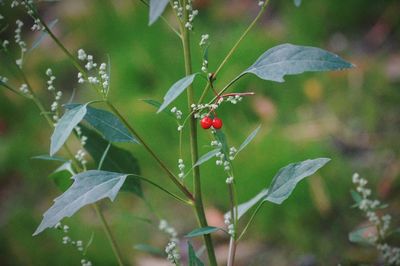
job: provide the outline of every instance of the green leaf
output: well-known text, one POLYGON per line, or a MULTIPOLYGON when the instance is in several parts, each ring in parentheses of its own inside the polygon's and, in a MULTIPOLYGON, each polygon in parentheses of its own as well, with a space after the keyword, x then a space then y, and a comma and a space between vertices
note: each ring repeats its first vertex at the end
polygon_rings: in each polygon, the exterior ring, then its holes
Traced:
MULTIPOLYGON (((42 31, 38 38, 34 41, 31 47, 28 51, 29 52, 30 52, 39 46, 43 41, 48 34, 49 33, 45 30, 43 31, 42 31)), ((50 30, 57 24, 58 20, 59 19, 54 19, 54 20, 48 23, 47 25, 50 30)))
POLYGON ((168 91, 164 97, 164 101, 158 110, 157 113, 159 113, 163 110, 181 94, 187 87, 191 85, 197 73, 190 75, 183 78, 178 81, 172 85, 172 86, 168 91))
POLYGON ((215 149, 207 153, 200 157, 196 163, 195 163, 193 167, 199 166, 200 165, 207 161, 216 156, 216 154, 220 152, 222 150, 218 148, 219 149, 215 149))
POLYGON ((189 262, 189 266, 204 266, 204 263, 198 258, 194 249, 190 242, 188 242, 188 252, 189 262))
MULTIPOLYGON (((101 170, 123 173, 138 175, 141 173, 139 163, 137 159, 129 152, 113 145, 111 145, 103 162, 101 170)), ((97 133, 82 125, 81 126, 82 134, 88 138, 84 147, 91 156, 97 165, 99 165, 103 154, 109 143, 105 140, 97 133)), ((129 175, 122 188, 123 191, 129 191, 134 193, 143 198, 143 193, 140 180, 129 175)))
POLYGON ((152 254, 153 255, 160 256, 164 256, 164 252, 160 249, 147 244, 137 244, 133 246, 134 249, 140 251, 152 254))
POLYGON ((284 44, 277 46, 270 49, 260 56, 254 64, 244 71, 241 75, 248 73, 254 74, 260 78, 265 80, 269 80, 279 82, 284 82, 283 76, 288 75, 300 74, 309 71, 328 71, 341 70, 354 67, 354 65, 342 59, 338 56, 322 49, 308 46, 300 46, 289 44, 284 44))
MULTIPOLYGON (((269 201, 273 203, 280 204, 290 196, 298 182, 302 180, 306 177, 313 175, 316 171, 325 165, 331 159, 323 158, 319 158, 317 159, 304 161, 290 164, 285 167, 280 169, 273 179, 269 188, 264 189, 261 191, 254 197, 248 201, 239 205, 238 206, 238 219, 242 217, 243 215, 260 201, 269 201)), ((229 211, 227 214, 230 215, 229 211)))
POLYGON ((296 7, 299 7, 301 4, 302 0, 294 0, 294 3, 296 7))
POLYGON ((350 242, 369 246, 374 244, 368 239, 372 236, 372 232, 376 230, 374 226, 369 226, 365 227, 359 228, 349 233, 348 237, 350 242))
MULTIPOLYGON (((131 142, 139 144, 139 142, 128 130, 122 123, 117 116, 112 113, 108 111, 95 108, 87 106, 87 112, 84 118, 90 125, 94 128, 107 140, 111 142, 131 142)), ((78 106, 81 104, 69 104, 64 106, 69 109, 76 106, 78 106)))
POLYGON ((62 165, 55 170, 54 172, 49 175, 49 178, 53 180, 58 188, 62 191, 64 192, 65 191, 71 186, 72 182, 72 177, 74 174, 74 172, 72 168, 71 161, 67 161, 62 165))
POLYGON ((150 0, 149 5, 150 5, 149 12, 149 25, 151 25, 161 16, 164 11, 166 7, 169 2, 169 0, 150 0))
POLYGON ((31 158, 34 159, 43 160, 54 161, 67 162, 68 160, 64 158, 55 156, 43 155, 38 155, 40 156, 35 156, 31 158))
POLYGON ((105 198, 109 198, 112 202, 117 195, 127 176, 127 174, 116 173, 112 172, 94 170, 90 170, 73 176, 74 181, 71 187, 65 192, 54 200, 54 204, 44 213, 42 222, 36 230, 33 235, 37 235, 47 228, 53 227, 65 217, 70 217, 83 207, 89 204, 91 204, 105 198))
MULTIPOLYGON (((160 108, 162 104, 159 102, 155 100, 151 99, 144 99, 143 101, 157 108, 158 109, 160 108)), ((162 112, 166 114, 175 119, 176 119, 176 116, 174 115, 170 112, 169 111, 164 109, 162 112)))
POLYGON ((76 125, 78 125, 85 116, 87 111, 87 103, 82 105, 78 105, 71 109, 66 111, 63 116, 59 120, 51 137, 50 156, 54 155, 64 144, 73 130, 76 125))
POLYGON ((298 183, 306 177, 313 175, 316 171, 322 167, 331 160, 327 158, 317 158, 319 159, 308 160, 296 163, 289 164, 289 165, 279 170, 279 171, 275 176, 272 181, 267 194, 264 200, 269 201, 276 204, 280 204, 289 197, 298 183))
POLYGON ((219 227, 207 226, 208 227, 204 227, 196 229, 192 231, 186 235, 185 236, 186 238, 190 238, 199 236, 213 233, 214 232, 220 230, 220 228, 219 227))
POLYGON ((261 125, 257 127, 245 140, 240 146, 238 149, 236 154, 237 154, 245 148, 255 137, 258 133, 261 127, 261 125))

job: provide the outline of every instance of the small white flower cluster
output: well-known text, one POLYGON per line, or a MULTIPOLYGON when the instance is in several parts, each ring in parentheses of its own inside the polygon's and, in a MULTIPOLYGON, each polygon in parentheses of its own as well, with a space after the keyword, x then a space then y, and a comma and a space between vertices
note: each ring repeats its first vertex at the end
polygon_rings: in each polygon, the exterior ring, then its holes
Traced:
POLYGON ((206 60, 204 59, 202 63, 202 67, 201 68, 202 72, 207 73, 208 73, 208 60, 206 60))
POLYGON ((234 179, 234 177, 232 176, 228 177, 226 180, 226 184, 230 185, 231 184, 233 183, 234 179))
POLYGON ((231 147, 229 151, 229 158, 231 161, 234 160, 235 156, 237 152, 237 149, 235 147, 231 147))
POLYGON ((203 34, 201 37, 201 39, 199 43, 199 44, 201 47, 205 47, 209 42, 209 34, 203 34))
POLYGON ((192 0, 188 0, 188 1, 185 7, 188 12, 188 20, 185 24, 185 27, 189 30, 191 31, 193 28, 193 22, 195 18, 198 14, 199 13, 198 10, 194 9, 193 10, 193 5, 192 0))
POLYGON ((4 19, 4 15, 3 17, 0 13, 0 20, 4 19))
POLYGON ((92 265, 91 261, 83 259, 81 261, 81 265, 84 266, 92 266, 92 265))
MULTIPOLYGON (((230 171, 231 169, 231 163, 225 158, 225 154, 221 151, 220 151, 215 155, 217 159, 216 162, 217 167, 218 166, 223 166, 225 171, 230 171)), ((236 149, 233 147, 230 148, 229 156, 229 160, 235 159, 234 158, 234 154, 236 153, 236 149)), ((216 140, 212 141, 211 142, 211 146, 215 147, 222 148, 222 143, 216 140)), ((228 183, 228 178, 226 182, 228 183)), ((233 182, 233 177, 232 180, 233 182)))
POLYGON ((100 80, 102 87, 102 92, 104 93, 108 90, 109 86, 109 74, 107 72, 107 64, 105 63, 101 63, 99 68, 99 72, 100 80))
POLYGON ((56 91, 56 89, 54 85, 54 81, 56 78, 54 74, 53 73, 52 69, 48 68, 46 71, 46 75, 47 75, 49 79, 47 81, 47 89, 48 91, 53 93, 54 95, 54 100, 51 105, 51 112, 53 113, 53 117, 52 117, 55 124, 54 125, 55 127, 59 119, 59 106, 60 106, 59 102, 63 94, 62 91, 56 91))
MULTIPOLYGON (((67 225, 62 225, 60 222, 56 224, 55 228, 61 230, 65 234, 62 239, 62 243, 65 245, 70 244, 73 246, 75 246, 78 251, 82 253, 84 252, 83 241, 81 240, 74 241, 71 237, 68 236, 69 228, 69 226, 67 225)), ((91 266, 92 264, 90 261, 83 259, 81 261, 82 266, 91 266)))
MULTIPOLYGON (((24 24, 21 20, 17 20, 16 22, 17 28, 15 29, 15 33, 14 37, 15 41, 19 46, 21 50, 21 56, 20 58, 16 60, 16 64, 17 64, 19 68, 22 68, 23 60, 24 53, 27 51, 26 44, 22 39, 21 35, 21 31, 22 27, 24 24)), ((3 44, 4 46, 4 43, 3 44)))
POLYGON ((182 117, 183 114, 181 110, 177 109, 177 107, 173 107, 170 111, 175 114, 177 119, 179 120, 183 118, 182 117))
POLYGON ((229 235, 231 235, 233 238, 235 235, 235 230, 234 225, 231 221, 231 215, 229 214, 225 214, 224 218, 224 222, 227 227, 229 235))
POLYGON ((27 95, 29 95, 29 92, 28 85, 24 83, 25 84, 23 84, 19 87, 19 91, 24 94, 27 95))
POLYGON ((228 96, 226 99, 227 102, 231 102, 232 104, 236 104, 241 101, 242 101, 243 97, 240 96, 240 95, 237 95, 233 96, 228 96))
POLYGON ((3 49, 5 49, 6 51, 8 44, 9 46, 9 41, 8 40, 4 40, 2 44, 3 49))
POLYGON ((0 76, 0 82, 5 84, 6 83, 8 82, 8 78, 3 76, 0 76))
POLYGON ((221 101, 217 101, 217 103, 211 104, 197 104, 199 105, 193 104, 191 106, 192 110, 195 112, 194 115, 195 118, 202 118, 207 115, 207 113, 201 114, 201 110, 202 111, 205 109, 210 109, 215 111, 218 108, 221 101))
POLYGON ((178 177, 181 179, 183 179, 185 175, 184 171, 185 167, 185 165, 183 159, 179 158, 181 159, 178 159, 178 166, 180 173, 179 171, 178 177))
MULTIPOLYGON (((87 77, 87 81, 91 84, 100 85, 102 92, 102 93, 106 93, 109 87, 109 82, 110 78, 108 73, 107 72, 107 64, 105 63, 101 63, 98 69, 98 76, 94 75, 95 76, 89 76, 87 77)), ((97 63, 94 62, 94 59, 92 55, 86 53, 83 49, 79 49, 78 52, 78 59, 82 61, 86 61, 85 68, 89 71, 94 70, 98 67, 97 63)), ((83 73, 79 72, 78 73, 78 83, 84 83, 85 79, 83 73)))
POLYGON ((183 7, 181 6, 179 1, 174 1, 173 4, 173 9, 175 10, 178 17, 181 18, 183 17, 183 7))
POLYGON ((10 7, 11 5, 11 9, 12 8, 19 6, 20 3, 16 0, 13 0, 11 3, 10 7))
POLYGON ((387 262, 387 265, 400 265, 400 248, 391 246, 385 243, 386 244, 379 244, 378 243, 377 248, 381 253, 385 262, 387 262))
MULTIPOLYGON (((74 158, 78 161, 85 167, 86 163, 87 165, 87 161, 85 158, 86 154, 84 150, 83 149, 79 149, 76 154, 74 158)), ((88 138, 82 134, 81 128, 78 126, 77 125, 74 129, 80 141, 81 146, 84 147, 86 144, 88 138)))
POLYGON ((177 233, 175 229, 171 226, 170 226, 166 220, 162 219, 159 224, 159 230, 163 232, 169 236, 169 241, 165 249, 165 251, 167 254, 167 258, 172 264, 177 265, 179 264, 179 261, 181 257, 179 251, 179 240, 177 237, 177 233))
POLYGON ((374 235, 368 237, 368 239, 372 244, 376 245, 377 248, 381 253, 385 261, 390 265, 400 265, 400 248, 390 246, 386 243, 382 243, 386 237, 388 231, 390 227, 391 216, 387 214, 380 217, 375 210, 381 206, 381 202, 378 200, 373 200, 369 198, 371 194, 371 190, 366 187, 368 181, 365 179, 360 177, 356 172, 352 177, 352 181, 356 186, 356 190, 361 196, 360 202, 358 202, 357 207, 366 214, 368 221, 376 227, 378 235, 374 236, 374 235))
POLYGON ((262 7, 264 5, 265 1, 258 1, 258 6, 262 7))
MULTIPOLYGON (((45 29, 45 28, 42 24, 40 20, 41 19, 36 18, 35 17, 34 22, 31 28, 32 31, 44 31, 45 29)), ((28 12, 30 11, 32 10, 28 10, 28 12)))

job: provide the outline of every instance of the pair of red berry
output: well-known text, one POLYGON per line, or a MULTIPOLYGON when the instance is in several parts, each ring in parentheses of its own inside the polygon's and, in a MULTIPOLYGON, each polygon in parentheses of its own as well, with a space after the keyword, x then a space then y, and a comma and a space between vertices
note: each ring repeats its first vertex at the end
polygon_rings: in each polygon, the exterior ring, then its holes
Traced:
POLYGON ((218 129, 222 128, 223 122, 222 124, 222 120, 217 117, 216 117, 213 119, 212 120, 209 116, 205 116, 205 117, 201 119, 200 124, 203 129, 208 129, 212 126, 214 129, 218 129))

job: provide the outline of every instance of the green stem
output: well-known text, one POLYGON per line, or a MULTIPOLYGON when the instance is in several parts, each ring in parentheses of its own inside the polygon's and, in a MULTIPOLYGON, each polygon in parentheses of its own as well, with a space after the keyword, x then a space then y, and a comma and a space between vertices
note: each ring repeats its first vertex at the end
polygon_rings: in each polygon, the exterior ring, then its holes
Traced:
POLYGON ((242 232, 238 238, 237 241, 239 241, 243 236, 246 232, 248 228, 254 219, 257 213, 258 213, 265 201, 260 202, 256 209, 253 213, 246 225, 242 232))
POLYGON ((161 186, 150 180, 144 177, 138 175, 130 174, 133 176, 154 186, 166 193, 172 197, 188 205, 193 206, 193 202, 188 200, 183 199, 175 194, 169 191, 161 186))
MULTIPOLYGON (((251 23, 243 33, 228 53, 223 60, 214 73, 214 77, 216 78, 219 73, 224 66, 227 62, 232 56, 239 46, 242 41, 258 21, 261 17, 267 6, 269 1, 267 0, 266 0, 264 4, 260 9, 260 10, 257 15, 251 23)), ((209 91, 210 87, 210 83, 207 83, 207 84, 198 102, 198 104, 202 102, 209 91)))
MULTIPOLYGON (((198 220, 201 227, 205 227, 208 226, 207 220, 205 214, 202 198, 200 170, 199 166, 195 166, 193 170, 194 193, 195 203, 195 208, 198 220)), ((181 22, 180 24, 181 32, 185 66, 185 72, 187 76, 192 74, 192 67, 190 45, 190 36, 188 31, 186 27, 181 22)), ((198 151, 197 128, 196 118, 192 114, 189 120, 190 134, 191 157, 193 166, 198 160, 198 151)), ((211 236, 210 234, 205 234, 204 239, 205 243, 208 254, 209 262, 211 266, 216 266, 217 264, 214 248, 211 236)), ((187 89, 187 97, 188 109, 191 110, 191 106, 194 102, 193 87, 189 86, 187 89)), ((187 21, 188 16, 186 8, 184 8, 184 21, 187 21)), ((183 7, 185 7, 187 1, 183 0, 183 7)))
POLYGON ((101 221, 103 226, 103 228, 111 245, 114 252, 116 258, 118 262, 118 265, 123 266, 124 264, 122 260, 121 252, 115 239, 112 233, 104 216, 98 204, 97 203, 93 204, 93 205, 97 215, 101 221))
POLYGON ((143 139, 136 131, 127 121, 114 106, 113 104, 108 101, 105 102, 108 106, 118 117, 122 122, 134 136, 136 136, 139 141, 150 154, 157 162, 160 166, 167 174, 167 175, 180 190, 187 196, 189 200, 194 201, 194 197, 193 196, 190 192, 179 180, 155 153, 143 139))

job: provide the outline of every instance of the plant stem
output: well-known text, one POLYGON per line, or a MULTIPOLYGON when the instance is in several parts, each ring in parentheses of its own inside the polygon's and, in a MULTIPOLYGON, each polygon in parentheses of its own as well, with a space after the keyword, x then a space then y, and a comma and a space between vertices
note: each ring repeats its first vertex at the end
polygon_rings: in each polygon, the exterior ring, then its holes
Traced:
MULTIPOLYGON (((201 185, 200 170, 199 166, 195 166, 193 170, 194 193, 195 203, 195 208, 198 220, 201 227, 205 227, 208 226, 207 220, 205 214, 202 198, 201 185)), ((188 31, 184 24, 180 22, 180 26, 182 38, 182 43, 184 56, 185 70, 186 76, 191 75, 192 73, 192 67, 190 45, 190 36, 188 31)), ((198 160, 198 151, 197 128, 196 118, 192 114, 189 120, 190 134, 191 157, 193 166, 198 160)), ((216 266, 217 264, 214 248, 211 236, 210 234, 204 235, 204 239, 208 254, 209 262, 211 266, 216 266)), ((194 102, 193 87, 190 85, 187 89, 187 97, 188 109, 191 110, 191 106, 194 102)), ((188 17, 188 13, 185 7, 187 2, 186 0, 183 1, 184 13, 184 21, 187 21, 188 17)))
POLYGON ((113 112, 122 122, 135 137, 137 137, 140 142, 144 147, 157 162, 161 167, 167 174, 168 176, 181 191, 187 196, 189 200, 194 201, 194 197, 193 196, 190 192, 179 180, 169 169, 164 163, 155 153, 143 139, 136 131, 127 121, 114 106, 113 104, 108 101, 105 101, 108 106, 113 112))
MULTIPOLYGON (((242 41, 258 21, 260 19, 268 4, 269 0, 266 0, 264 4, 261 7, 257 15, 251 23, 236 42, 234 45, 225 57, 214 73, 214 77, 216 78, 218 74, 227 62, 232 56, 234 52, 235 52, 242 41)), ((198 102, 199 103, 201 103, 204 99, 208 92, 210 88, 210 83, 207 83, 207 84, 198 102)))
POLYGON ((238 242, 243 236, 246 232, 248 228, 254 219, 257 213, 258 213, 265 201, 260 202, 256 209, 252 214, 252 215, 247 223, 245 227, 242 231, 240 235, 237 239, 238 242))
POLYGON ((105 232, 110 243, 114 252, 114 253, 119 265, 121 266, 125 265, 124 264, 122 260, 121 252, 115 239, 112 233, 104 216, 98 204, 97 203, 93 204, 93 205, 97 215, 101 221, 105 232))
MULTIPOLYGON (((235 209, 237 205, 235 191, 234 182, 228 185, 229 191, 230 200, 231 222, 233 224, 234 228, 234 232, 230 237, 229 249, 228 254, 228 260, 227 265, 229 266, 233 266, 236 250, 236 241, 237 221, 237 210, 235 209)), ((230 175, 233 176, 233 174, 230 175)))
POLYGON ((233 266, 234 264, 235 255, 236 251, 237 244, 233 236, 232 238, 231 236, 229 246, 228 257, 227 266, 233 266))

